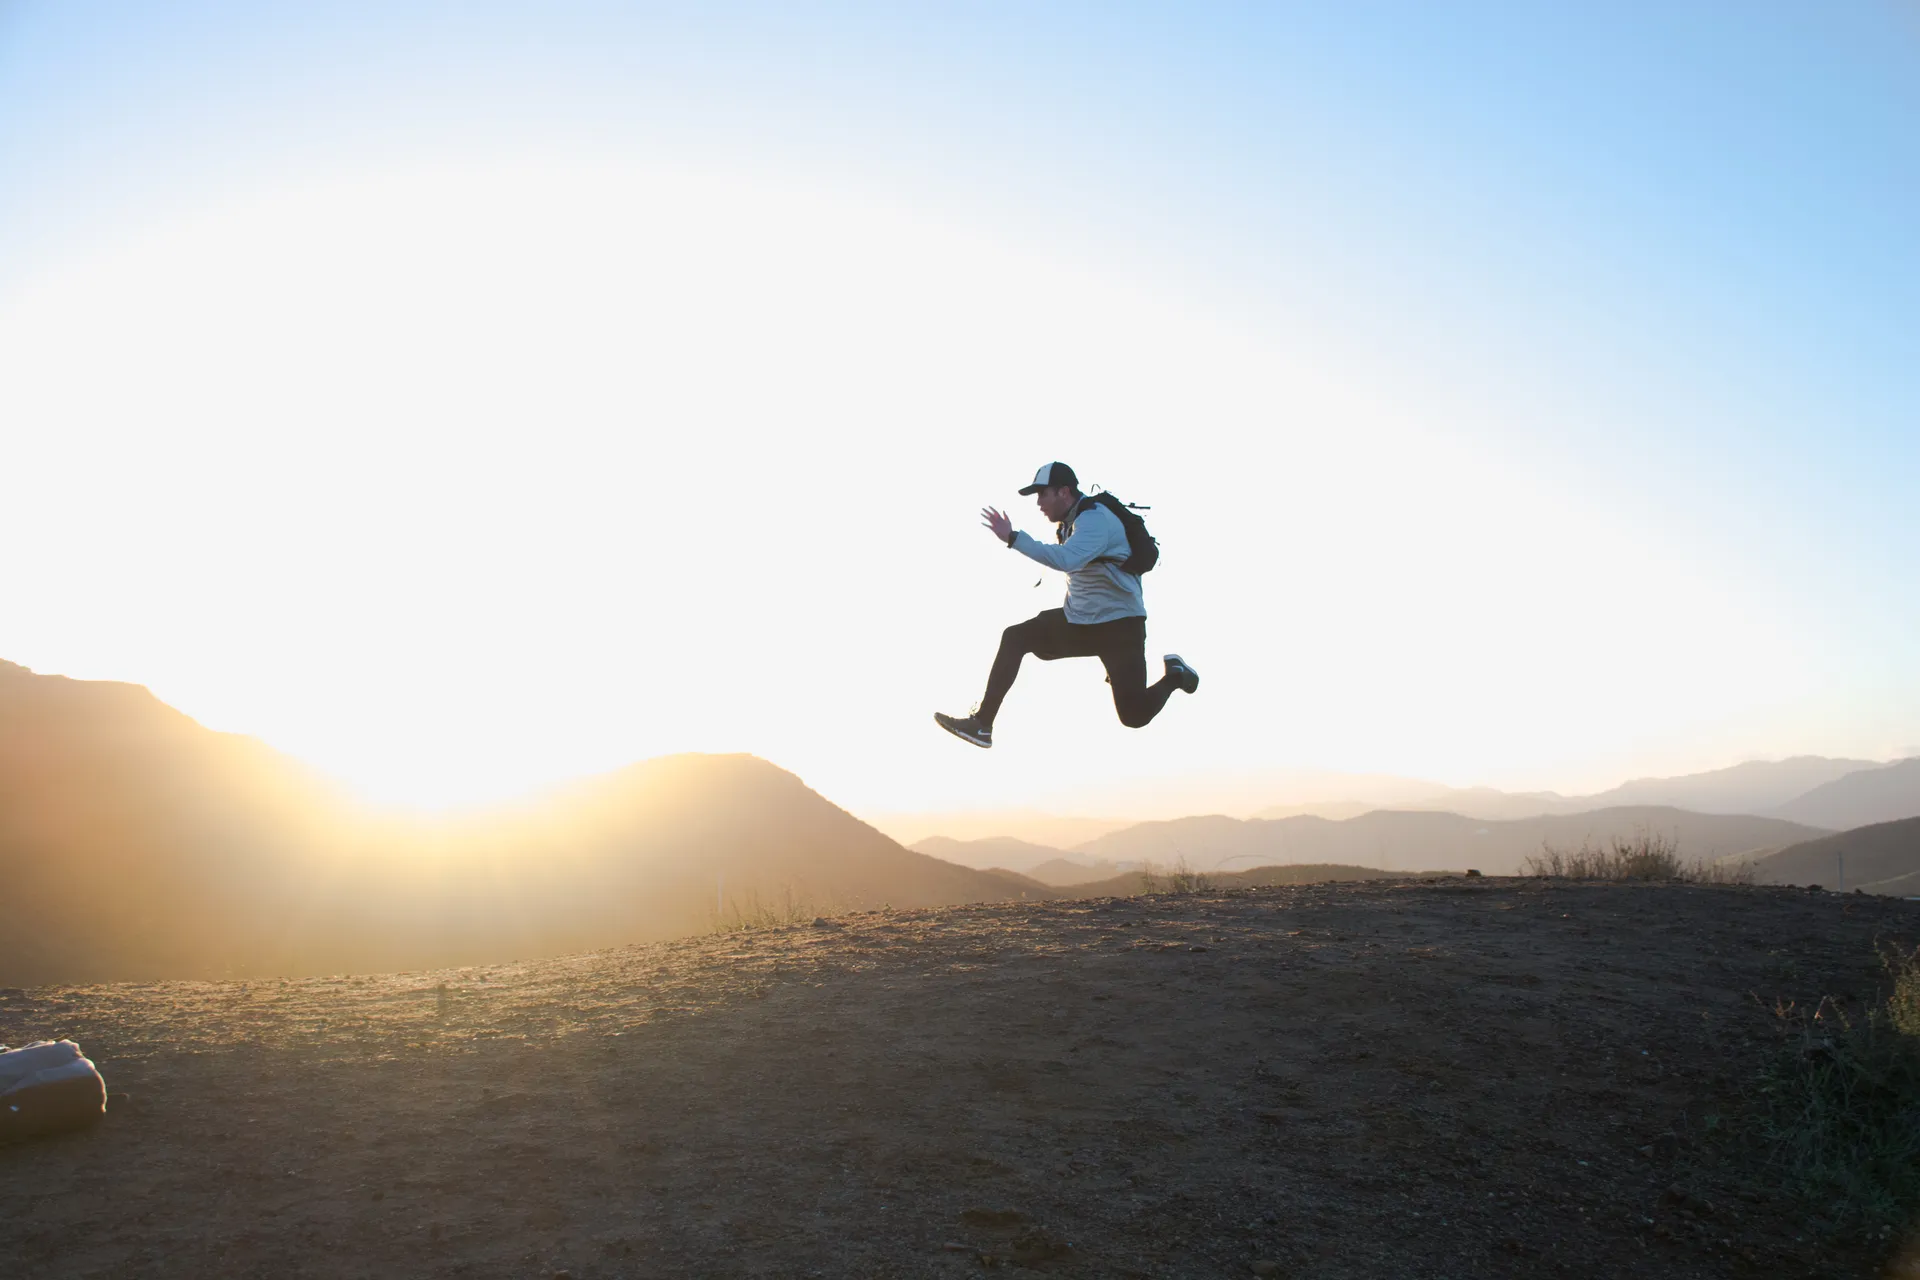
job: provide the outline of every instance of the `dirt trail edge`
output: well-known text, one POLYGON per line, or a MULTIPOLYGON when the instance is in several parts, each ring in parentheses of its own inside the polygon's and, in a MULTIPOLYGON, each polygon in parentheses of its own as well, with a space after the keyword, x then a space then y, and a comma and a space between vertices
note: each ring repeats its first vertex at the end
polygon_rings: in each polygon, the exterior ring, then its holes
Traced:
POLYGON ((83 1134, 0 1149, 0 1272, 44 1276, 966 1276, 981 1272, 1093 1277, 1872 1276, 1897 1263, 1901 1240, 1834 1242, 1755 1164, 1718 1144, 1773 1046, 1774 1000, 1872 996, 1881 981, 1874 945, 1920 936, 1920 904, 1777 889, 1463 879, 890 912, 523 964, 283 982, 138 984, 0 991, 0 1041, 71 1035, 100 1065, 114 1093, 105 1122, 83 1134))

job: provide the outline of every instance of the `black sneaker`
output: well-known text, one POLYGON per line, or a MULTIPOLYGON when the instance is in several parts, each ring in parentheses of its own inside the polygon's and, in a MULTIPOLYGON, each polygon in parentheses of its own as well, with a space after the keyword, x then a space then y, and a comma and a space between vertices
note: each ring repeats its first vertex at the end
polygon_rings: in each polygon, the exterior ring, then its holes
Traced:
POLYGON ((1176 687, 1190 694, 1195 693, 1199 686, 1199 674, 1176 654, 1167 654, 1163 659, 1167 675, 1175 681, 1176 687))
POLYGON ((970 714, 963 719, 936 712, 933 717, 938 725, 954 735, 983 748, 990 748, 992 744, 992 726, 980 722, 976 715, 970 714))

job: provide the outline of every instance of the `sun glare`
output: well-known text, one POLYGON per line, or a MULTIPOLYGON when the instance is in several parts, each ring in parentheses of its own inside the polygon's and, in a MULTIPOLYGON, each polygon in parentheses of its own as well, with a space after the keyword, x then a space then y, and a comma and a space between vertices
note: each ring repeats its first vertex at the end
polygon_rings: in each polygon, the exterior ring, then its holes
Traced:
MULTIPOLYGON (((1395 387, 1116 272, 847 195, 596 158, 407 171, 255 193, 47 274, 0 311, 0 417, 32 426, 9 436, 11 462, 50 482, 18 495, 0 521, 40 552, 18 568, 21 658, 56 651, 69 674, 140 680, 212 726, 257 734, 386 802, 430 807, 482 803, 675 750, 754 750, 848 802, 900 807, 1005 802, 1034 767, 1065 795, 1137 777, 1243 770, 1271 745, 1258 706, 1285 714, 1299 765, 1350 765, 1469 777, 1580 725, 1576 753, 1635 747, 1648 703, 1729 704, 1778 646, 1649 531, 1618 528, 1395 400, 1395 387), (1075 458, 1149 502, 1177 567, 1152 584, 1156 634, 1201 634, 1216 672, 1248 696, 1198 701, 1149 739, 1116 731, 1071 761, 1008 734, 1015 774, 956 771, 922 720, 975 697, 996 630, 1055 599, 984 552, 970 514, 1043 456, 1075 458), (1699 618, 1677 634, 1599 629, 1612 600, 1647 618, 1699 618), (1552 701, 1505 694, 1518 686, 1558 690, 1552 701)), ((1019 714, 1039 725, 1100 694, 1062 670, 1024 677, 1019 714)))
MULTIPOLYGON (((34 427, 9 443, 23 472, 85 480, 25 497, 19 526, 58 532, 61 554, 42 586, 78 568, 95 586, 83 674, 150 673, 157 692, 217 726, 259 732, 388 802, 471 804, 660 751, 780 745, 766 711, 802 718, 789 682, 765 674, 826 660, 837 647, 820 613, 850 561, 781 569, 808 542, 845 546, 945 470, 970 502, 981 467, 955 446, 978 439, 997 492, 1022 426, 1099 406, 1088 375, 1139 341, 1137 299, 972 235, 843 196, 620 164, 541 161, 355 178, 251 195, 48 274, 0 316, 10 367, 8 417, 34 427), (130 667, 110 622, 162 618, 130 667)), ((856 576, 895 571, 883 546, 856 576)))

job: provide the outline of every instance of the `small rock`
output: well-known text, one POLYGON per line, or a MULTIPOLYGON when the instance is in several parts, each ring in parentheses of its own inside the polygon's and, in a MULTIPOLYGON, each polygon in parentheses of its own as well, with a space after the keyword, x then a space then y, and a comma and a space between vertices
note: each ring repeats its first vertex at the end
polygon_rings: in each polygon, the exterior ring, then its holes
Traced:
POLYGON ((1016 1236, 1012 1242, 1011 1260, 1022 1265, 1053 1261, 1071 1256, 1072 1243, 1036 1229, 1028 1229, 1016 1236))
POLYGON ((955 1253, 967 1253, 972 1251, 971 1246, 963 1243, 951 1241, 943 1242, 941 1247, 943 1251, 955 1253))
POLYGON ((1281 1264, 1270 1260, 1257 1260, 1250 1264, 1251 1274, 1262 1277, 1272 1277, 1281 1275, 1281 1264))
POLYGON ((1689 1216, 1705 1218, 1715 1216, 1715 1207, 1709 1202, 1676 1183, 1669 1185, 1662 1198, 1689 1216))

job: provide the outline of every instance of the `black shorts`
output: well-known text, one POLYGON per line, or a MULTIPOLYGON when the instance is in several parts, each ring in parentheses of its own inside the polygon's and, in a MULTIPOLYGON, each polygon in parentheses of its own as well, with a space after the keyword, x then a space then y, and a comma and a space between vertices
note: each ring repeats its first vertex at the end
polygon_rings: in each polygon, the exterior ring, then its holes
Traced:
POLYGON ((1162 708, 1174 687, 1169 676, 1149 688, 1144 652, 1146 633, 1145 616, 1130 616, 1092 624, 1069 623, 1063 609, 1053 609, 1006 629, 978 712, 990 725, 1015 677, 1023 655, 1030 653, 1044 661, 1075 657, 1099 657, 1106 671, 1116 710, 1124 725, 1137 728, 1148 724, 1162 708))
POLYGON ((1131 616, 1093 624, 1078 624, 1067 621, 1064 609, 1046 610, 1018 627, 1026 633, 1027 651, 1043 661, 1072 657, 1118 657, 1129 654, 1142 659, 1144 675, 1145 616, 1131 616))

